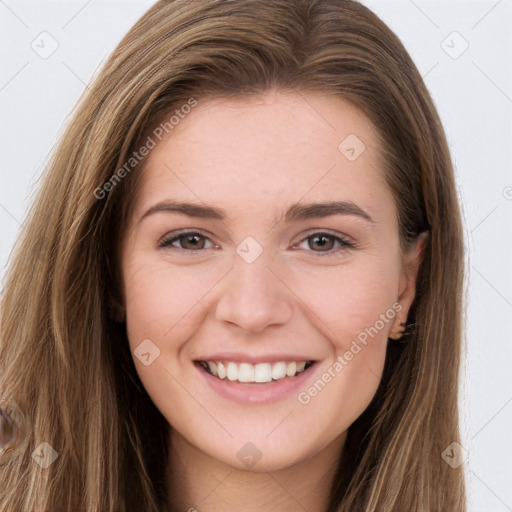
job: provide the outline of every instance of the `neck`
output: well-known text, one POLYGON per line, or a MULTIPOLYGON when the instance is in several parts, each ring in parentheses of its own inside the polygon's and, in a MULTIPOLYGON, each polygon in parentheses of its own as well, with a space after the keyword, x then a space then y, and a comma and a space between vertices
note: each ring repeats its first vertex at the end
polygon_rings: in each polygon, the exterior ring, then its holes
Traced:
POLYGON ((253 512, 295 512, 300 509, 310 512, 325 512, 328 506, 331 488, 337 469, 339 459, 346 437, 346 432, 318 453, 289 467, 270 472, 243 470, 237 469, 209 456, 192 445, 177 432, 172 430, 168 479, 169 485, 169 500, 172 512, 238 512, 242 510, 253 512))

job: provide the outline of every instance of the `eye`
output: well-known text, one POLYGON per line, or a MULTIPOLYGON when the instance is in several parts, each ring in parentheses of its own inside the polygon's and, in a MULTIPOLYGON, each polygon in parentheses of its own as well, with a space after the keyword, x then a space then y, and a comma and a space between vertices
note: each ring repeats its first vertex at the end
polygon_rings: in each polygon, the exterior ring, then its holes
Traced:
MULTIPOLYGON (((183 231, 171 233, 165 237, 159 242, 158 247, 163 248, 174 249, 185 252, 192 252, 201 251, 210 248, 217 248, 220 246, 212 244, 210 238, 197 231, 183 231), (208 241, 211 245, 210 247, 206 246, 208 241)), ((311 234, 294 247, 299 247, 306 242, 309 249, 321 256, 329 254, 334 254, 347 249, 353 248, 354 244, 345 238, 328 232, 317 232, 311 234), (337 243, 337 249, 335 248, 337 243)))
MULTIPOLYGON (((168 248, 191 252, 196 251, 200 251, 209 247, 205 247, 206 240, 211 242, 209 238, 198 232, 192 231, 182 231, 184 232, 172 233, 162 239, 158 245, 161 248, 168 248), (177 248, 176 243, 180 244, 177 248)), ((217 245, 212 247, 218 247, 217 245)))
POLYGON ((337 253, 346 249, 354 248, 354 244, 345 238, 333 234, 328 232, 315 232, 304 239, 296 246, 300 247, 301 244, 307 243, 308 248, 315 252, 320 256, 337 253), (337 249, 333 248, 338 244, 337 249))

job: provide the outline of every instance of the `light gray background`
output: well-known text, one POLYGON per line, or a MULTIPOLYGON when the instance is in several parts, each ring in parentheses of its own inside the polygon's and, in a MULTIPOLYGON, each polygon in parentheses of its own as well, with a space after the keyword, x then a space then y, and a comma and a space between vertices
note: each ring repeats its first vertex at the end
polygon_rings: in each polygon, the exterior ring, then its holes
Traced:
MULTIPOLYGON (((425 79, 441 115, 453 154, 464 212, 470 260, 466 360, 462 391, 463 450, 469 457, 468 475, 470 511, 512 512, 512 444, 510 437, 512 422, 512 344, 510 338, 512 327, 512 246, 511 242, 512 204, 512 0, 486 1, 366 0, 365 4, 374 10, 401 38, 425 79)), ((153 4, 152 0, 124 1, 85 0, 39 1, 0 0, 0 229, 0 274, 2 278, 14 240, 20 229, 33 192, 48 155, 62 130, 62 125, 95 71, 131 26, 153 4), (58 48, 49 56, 44 54, 58 44, 58 48)))

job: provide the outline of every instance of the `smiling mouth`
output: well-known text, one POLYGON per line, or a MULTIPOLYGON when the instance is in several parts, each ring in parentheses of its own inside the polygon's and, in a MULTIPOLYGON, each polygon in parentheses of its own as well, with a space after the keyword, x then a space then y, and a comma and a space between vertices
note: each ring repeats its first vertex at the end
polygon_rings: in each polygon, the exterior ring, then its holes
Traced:
POLYGON ((267 383, 282 380, 286 378, 292 378, 302 373, 314 364, 315 361, 282 361, 271 363, 261 363, 255 364, 216 361, 197 361, 198 364, 209 374, 221 380, 228 380, 232 382, 249 383, 267 383))

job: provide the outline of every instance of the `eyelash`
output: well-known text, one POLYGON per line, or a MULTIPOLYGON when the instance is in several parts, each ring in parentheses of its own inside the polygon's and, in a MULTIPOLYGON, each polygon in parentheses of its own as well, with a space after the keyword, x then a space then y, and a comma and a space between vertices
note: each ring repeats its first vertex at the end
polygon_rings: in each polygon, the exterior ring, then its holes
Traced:
MULTIPOLYGON (((327 251, 318 251, 310 250, 307 252, 312 252, 317 256, 323 257, 323 256, 336 254, 342 250, 351 249, 355 248, 355 244, 342 237, 326 231, 318 231, 310 234, 293 247, 316 236, 321 236, 328 237, 339 243, 338 249, 331 249, 327 251)), ((184 231, 176 232, 172 233, 159 242, 158 247, 161 248, 175 250, 185 253, 189 253, 196 254, 207 249, 185 249, 172 246, 172 243, 178 240, 185 235, 197 235, 207 240, 210 238, 197 231, 184 231)))

